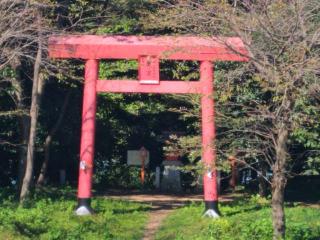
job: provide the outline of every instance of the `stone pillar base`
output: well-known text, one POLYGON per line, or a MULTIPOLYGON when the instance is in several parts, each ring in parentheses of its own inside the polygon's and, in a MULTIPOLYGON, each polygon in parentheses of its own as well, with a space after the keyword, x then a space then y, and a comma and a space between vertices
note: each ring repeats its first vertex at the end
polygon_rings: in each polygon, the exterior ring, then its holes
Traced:
POLYGON ((91 205, 91 199, 89 198, 79 198, 78 201, 78 206, 76 210, 75 209, 75 214, 78 216, 82 216, 91 215, 93 214, 93 210, 90 205, 91 205))
POLYGON ((218 209, 218 201, 205 201, 205 212, 203 216, 213 218, 218 218, 220 217, 220 213, 218 209))

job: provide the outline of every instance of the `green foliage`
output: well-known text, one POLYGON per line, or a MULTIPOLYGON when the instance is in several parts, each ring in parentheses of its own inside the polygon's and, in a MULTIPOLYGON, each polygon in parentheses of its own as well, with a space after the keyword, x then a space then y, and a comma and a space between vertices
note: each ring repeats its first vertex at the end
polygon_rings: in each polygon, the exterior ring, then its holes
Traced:
MULTIPOLYGON (((255 196, 249 200, 241 199, 231 203, 220 203, 220 209, 225 216, 218 219, 213 219, 202 217, 204 207, 203 204, 196 204, 177 210, 167 218, 157 235, 156 239, 160 240, 171 239, 192 239, 200 240, 204 239, 209 240, 243 240, 252 239, 267 240, 272 239, 273 232, 271 218, 271 210, 268 206, 268 201, 255 196)), ((296 206, 296 207, 286 207, 286 218, 287 228, 286 239, 291 240, 312 240, 319 239, 320 235, 320 209, 308 207, 296 206)))
POLYGON ((307 97, 303 97, 296 102, 295 109, 301 113, 294 116, 296 122, 292 136, 292 143, 300 145, 301 147, 306 153, 303 159, 303 163, 301 173, 308 175, 315 175, 319 174, 320 164, 320 158, 319 154, 320 144, 320 124, 318 120, 320 112, 319 109, 319 103, 317 104, 315 100, 307 97))
POLYGON ((129 79, 137 79, 137 71, 138 65, 137 61, 133 60, 125 61, 127 60, 120 60, 114 61, 111 60, 107 61, 102 61, 100 62, 99 71, 99 78, 102 79, 122 79, 120 78, 129 79))
MULTIPOLYGON (((1 199, 0 214, 0 239, 47 239, 53 240, 64 239, 68 240, 89 239, 140 239, 142 235, 144 225, 146 221, 146 212, 149 206, 140 204, 127 202, 118 200, 109 200, 102 198, 97 198, 91 203, 96 212, 93 216, 80 217, 74 216, 75 202, 75 198, 70 189, 68 189, 61 193, 56 191, 50 194, 43 192, 36 195, 34 199, 30 200, 25 207, 20 207, 11 199, 0 195, 1 199)), ((48 189, 50 192, 54 189, 48 189)))
POLYGON ((150 173, 147 168, 146 171, 145 182, 143 186, 140 179, 140 172, 141 168, 137 166, 129 166, 125 164, 121 163, 107 163, 107 166, 102 166, 98 165, 105 161, 97 161, 98 164, 96 174, 95 172, 94 179, 96 184, 99 190, 100 188, 104 189, 108 186, 129 189, 153 188, 154 174, 150 173))

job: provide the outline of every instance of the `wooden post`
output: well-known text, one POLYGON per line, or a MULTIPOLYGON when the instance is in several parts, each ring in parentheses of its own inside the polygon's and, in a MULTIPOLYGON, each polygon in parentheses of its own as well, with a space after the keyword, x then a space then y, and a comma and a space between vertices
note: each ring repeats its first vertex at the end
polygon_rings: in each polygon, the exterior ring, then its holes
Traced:
POLYGON ((145 181, 145 161, 147 157, 148 152, 147 152, 146 148, 142 147, 141 147, 140 151, 141 165, 140 178, 142 186, 143 185, 145 181))
POLYGON ((87 215, 93 213, 90 205, 91 199, 92 177, 93 170, 94 152, 95 128, 96 102, 96 84, 98 77, 98 66, 99 64, 97 60, 87 60, 85 66, 85 77, 83 99, 82 122, 81 136, 80 157, 79 171, 78 194, 78 207, 76 211, 76 215, 87 215))
POLYGON ((204 179, 204 195, 206 215, 210 217, 219 217, 218 204, 217 179, 215 164, 216 155, 214 143, 215 137, 214 110, 213 87, 213 64, 209 61, 202 61, 200 65, 200 80, 203 86, 202 91, 201 103, 202 123, 202 160, 205 168, 204 179))

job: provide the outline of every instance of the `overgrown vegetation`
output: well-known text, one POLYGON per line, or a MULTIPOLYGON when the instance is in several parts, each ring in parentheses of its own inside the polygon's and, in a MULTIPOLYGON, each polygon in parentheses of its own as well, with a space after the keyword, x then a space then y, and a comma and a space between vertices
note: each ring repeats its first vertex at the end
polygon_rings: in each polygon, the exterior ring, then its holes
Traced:
POLYGON ((50 188, 44 189, 40 192, 35 193, 34 197, 26 202, 24 207, 19 206, 10 193, 3 191, 0 194, 0 239, 13 240, 36 239, 59 240, 57 239, 69 240, 124 239, 122 240, 133 239, 141 239, 147 218, 148 205, 133 203, 117 200, 108 200, 101 197, 93 200, 92 205, 95 210, 95 214, 91 216, 79 217, 74 215, 75 201, 74 191, 68 188, 59 191, 50 188))
MULTIPOLYGON (((246 240, 251 239, 268 240, 272 239, 273 233, 271 217, 271 212, 269 200, 264 199, 254 195, 251 199, 240 199, 230 203, 221 203, 220 208, 223 213, 224 217, 214 220, 202 217, 204 204, 194 204, 177 210, 168 217, 159 231, 156 236, 157 240, 183 240, 246 240)), ((320 238, 320 209, 297 205, 287 205, 285 209, 287 218, 286 219, 287 230, 286 235, 286 240, 316 240, 320 238)))

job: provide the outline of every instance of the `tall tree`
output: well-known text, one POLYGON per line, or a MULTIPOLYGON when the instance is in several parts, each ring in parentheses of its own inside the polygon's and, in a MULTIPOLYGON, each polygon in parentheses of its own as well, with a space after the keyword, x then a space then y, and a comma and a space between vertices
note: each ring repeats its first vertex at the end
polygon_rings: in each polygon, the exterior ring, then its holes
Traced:
POLYGON ((288 149, 290 136, 300 127, 299 120, 304 113, 298 105, 303 97, 314 97, 309 93, 313 86, 319 86, 319 77, 320 61, 319 57, 320 29, 319 16, 320 2, 316 0, 303 1, 299 0, 287 1, 283 0, 257 1, 188 1, 167 1, 160 7, 158 17, 151 16, 152 20, 169 28, 183 32, 209 35, 231 35, 241 37, 249 51, 250 64, 246 68, 245 73, 256 80, 267 97, 242 108, 251 119, 251 129, 247 129, 248 138, 251 142, 253 137, 263 143, 258 146, 265 156, 266 162, 271 166, 273 174, 272 181, 272 214, 274 234, 274 239, 285 238, 284 192, 293 162, 288 149))
POLYGON ((33 178, 34 161, 34 157, 37 129, 38 115, 44 80, 41 69, 46 65, 46 71, 51 68, 52 64, 49 64, 46 57, 46 44, 47 40, 46 36, 50 33, 54 32, 54 26, 48 28, 50 22, 48 16, 50 16, 52 8, 49 1, 28 1, 14 0, 14 1, 0 0, 1 27, 0 54, 0 71, 7 68, 13 69, 16 73, 10 78, 5 79, 13 88, 16 110, 9 113, 12 115, 19 115, 21 119, 21 126, 22 146, 19 164, 19 182, 21 185, 20 199, 22 203, 29 193, 33 178), (24 90, 24 83, 26 79, 32 81, 31 97, 24 90), (28 114, 28 104, 30 101, 30 109, 28 114))
MULTIPOLYGON (((15 105, 16 110, 10 112, 10 114, 19 116, 21 124, 21 145, 19 165, 19 183, 22 183, 22 179, 23 177, 26 184, 26 173, 32 168, 28 163, 32 157, 33 146, 31 144, 29 136, 31 136, 34 140, 34 133, 30 134, 29 115, 27 112, 27 94, 26 94, 24 81, 22 76, 23 64, 27 65, 34 62, 34 74, 33 78, 36 90, 40 89, 38 85, 39 72, 43 50, 39 44, 40 40, 43 41, 38 33, 41 28, 37 19, 37 8, 28 1, 21 1, 17 0, 11 1, 1 0, 0 3, 1 27, 1 37, 0 44, 1 48, 0 53, 0 71, 10 67, 15 73, 9 78, 3 79, 6 81, 12 86, 15 105), (25 166, 29 170, 25 172, 25 166)), ((35 104, 33 104, 32 112, 35 112, 35 104)), ((34 126, 37 122, 32 121, 34 126)), ((38 93, 32 96, 37 97, 38 93)), ((26 189, 25 185, 22 189, 26 189)))
POLYGON ((43 47, 42 24, 42 20, 41 13, 37 12, 36 20, 37 24, 37 36, 38 34, 37 43, 37 52, 34 64, 33 78, 32 93, 31 97, 30 120, 30 127, 28 144, 27 153, 26 164, 26 168, 21 188, 20 197, 20 201, 23 202, 26 198, 29 193, 33 178, 34 162, 34 158, 36 135, 39 109, 40 105, 40 98, 42 94, 43 86, 43 78, 40 73, 41 69, 43 51, 44 51, 43 47))

